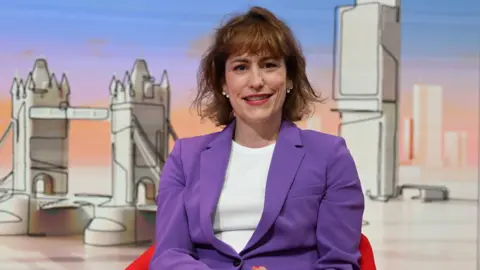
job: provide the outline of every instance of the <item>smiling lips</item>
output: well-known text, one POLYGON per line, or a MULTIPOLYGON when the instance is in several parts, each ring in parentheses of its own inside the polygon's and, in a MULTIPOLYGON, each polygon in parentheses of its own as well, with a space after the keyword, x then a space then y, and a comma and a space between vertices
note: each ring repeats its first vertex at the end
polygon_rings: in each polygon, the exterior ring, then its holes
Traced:
POLYGON ((257 106, 265 104, 273 94, 258 94, 254 95, 250 95, 243 98, 247 104, 254 106, 257 106))

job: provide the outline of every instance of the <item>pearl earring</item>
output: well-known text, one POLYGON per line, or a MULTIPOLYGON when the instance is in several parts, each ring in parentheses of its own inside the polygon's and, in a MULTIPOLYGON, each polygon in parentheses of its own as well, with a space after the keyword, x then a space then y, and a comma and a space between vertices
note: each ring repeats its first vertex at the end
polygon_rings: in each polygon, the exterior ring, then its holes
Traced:
POLYGON ((222 94, 228 99, 229 97, 229 95, 225 92, 223 90, 222 94))
POLYGON ((287 88, 287 94, 290 93, 291 89, 289 88, 287 88))

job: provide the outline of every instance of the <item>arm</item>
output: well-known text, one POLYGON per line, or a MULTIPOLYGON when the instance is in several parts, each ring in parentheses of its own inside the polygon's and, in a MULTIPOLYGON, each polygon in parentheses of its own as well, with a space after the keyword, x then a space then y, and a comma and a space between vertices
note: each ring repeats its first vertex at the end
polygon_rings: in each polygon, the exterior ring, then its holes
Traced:
POLYGON ((185 177, 184 179, 183 168, 181 157, 181 141, 178 139, 164 166, 159 186, 157 198, 156 234, 155 245, 155 250, 150 265, 149 269, 154 270, 161 270, 165 269, 174 270, 211 270, 205 264, 199 261, 194 251, 190 236, 184 201, 185 177))
POLYGON ((354 161, 343 138, 337 141, 333 150, 332 157, 328 163, 326 174, 327 182, 326 192, 320 205, 318 217, 317 236, 318 250, 320 257, 316 263, 314 269, 321 270, 360 270, 359 261, 360 257, 359 246, 361 236, 362 220, 364 208, 364 197, 354 161))

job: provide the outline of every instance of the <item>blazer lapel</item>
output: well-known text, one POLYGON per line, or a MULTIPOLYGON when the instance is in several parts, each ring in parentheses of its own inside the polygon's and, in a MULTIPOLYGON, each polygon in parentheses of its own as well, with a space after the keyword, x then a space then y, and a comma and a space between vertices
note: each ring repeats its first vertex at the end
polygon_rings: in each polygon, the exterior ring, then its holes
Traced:
POLYGON ((218 134, 218 135, 206 148, 201 154, 200 161, 200 220, 201 228, 207 239, 217 250, 227 254, 234 255, 235 251, 229 246, 215 237, 213 230, 213 219, 221 191, 222 190, 230 155, 235 121, 234 121, 218 134))
POLYGON ((277 141, 268 174, 265 198, 264 209, 259 223, 251 239, 242 253, 248 252, 268 231, 274 223, 280 212, 296 174, 305 154, 301 140, 299 130, 292 122, 284 121, 281 128, 277 141))

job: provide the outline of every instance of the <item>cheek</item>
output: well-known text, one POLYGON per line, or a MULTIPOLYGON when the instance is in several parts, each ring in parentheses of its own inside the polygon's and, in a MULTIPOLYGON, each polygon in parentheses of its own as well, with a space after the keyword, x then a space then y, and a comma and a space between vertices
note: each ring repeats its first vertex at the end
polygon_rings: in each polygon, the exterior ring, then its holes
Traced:
POLYGON ((286 75, 282 72, 279 72, 270 74, 269 75, 266 79, 267 84, 269 87, 269 88, 274 90, 278 92, 286 91, 287 83, 286 75))
POLYGON ((286 96, 286 90, 280 90, 282 91, 278 91, 276 97, 277 95, 276 102, 276 107, 277 107, 281 108, 285 102, 286 96))
POLYGON ((271 85, 271 89, 275 90, 276 94, 275 105, 275 107, 282 107, 285 101, 287 93, 286 90, 286 82, 284 81, 276 82, 276 83, 271 85))
POLYGON ((245 83, 243 82, 245 81, 241 76, 237 76, 229 74, 227 74, 225 80, 226 78, 225 83, 226 89, 230 96, 234 96, 237 94, 241 93, 245 83))

